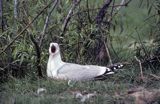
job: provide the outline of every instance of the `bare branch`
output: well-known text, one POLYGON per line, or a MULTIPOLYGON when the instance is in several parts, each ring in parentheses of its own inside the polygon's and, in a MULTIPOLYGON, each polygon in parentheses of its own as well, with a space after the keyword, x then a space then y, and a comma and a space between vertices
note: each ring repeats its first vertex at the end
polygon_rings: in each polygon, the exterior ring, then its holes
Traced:
POLYGON ((113 0, 106 0, 106 2, 103 6, 98 13, 96 17, 96 23, 99 25, 102 23, 103 19, 105 16, 106 12, 109 7, 109 6, 112 1, 113 0))
POLYGON ((140 71, 141 78, 143 81, 144 78, 143 74, 142 65, 141 61, 135 56, 136 61, 139 63, 140 71))
POLYGON ((116 0, 113 0, 113 5, 111 9, 111 14, 110 12, 111 17, 112 17, 114 9, 115 1, 116 0))
POLYGON ((76 0, 78 1, 74 1, 71 7, 71 8, 68 13, 66 18, 65 18, 64 22, 62 26, 62 31, 61 35, 64 35, 65 32, 68 24, 70 20, 73 13, 73 11, 80 2, 82 0, 76 0))
POLYGON ((115 11, 114 15, 112 15, 110 19, 107 21, 110 22, 115 15, 118 14, 119 11, 122 7, 127 6, 128 6, 128 4, 133 0, 128 0, 129 1, 125 2, 126 0, 122 0, 120 4, 118 5, 113 5, 113 7, 118 7, 116 9, 116 13, 115 11))
POLYGON ((113 64, 112 61, 109 50, 108 46, 105 41, 103 41, 105 46, 106 52, 109 60, 109 64, 112 65, 113 64))
POLYGON ((14 0, 14 17, 16 20, 18 16, 16 15, 18 15, 17 11, 18 1, 16 0, 14 0))
POLYGON ((118 5, 114 5, 118 7, 116 8, 117 10, 118 12, 120 10, 122 6, 128 6, 128 4, 133 0, 128 0, 126 3, 126 0, 122 0, 120 4, 118 5))
POLYGON ((3 16, 3 0, 0 0, 0 14, 1 22, 0 20, 1 24, 0 22, 1 26, 2 32, 4 31, 4 27, 3 16))
POLYGON ((36 59, 36 63, 38 75, 39 77, 43 77, 43 76, 40 63, 41 59, 40 61, 41 57, 41 51, 39 46, 38 45, 38 44, 31 34, 29 34, 29 36, 33 44, 34 44, 37 57, 36 59))
POLYGON ((50 17, 58 2, 58 0, 55 0, 52 6, 50 11, 49 12, 47 18, 46 16, 45 24, 43 28, 43 29, 42 33, 40 37, 41 37, 39 44, 39 47, 41 47, 43 40, 45 36, 45 33, 48 26, 50 17))
MULTIPOLYGON (((108 45, 108 44, 109 43, 107 38, 107 45, 104 38, 104 32, 103 34, 104 31, 101 27, 102 21, 103 23, 103 19, 105 16, 106 12, 109 7, 110 3, 111 5, 112 0, 106 0, 105 4, 103 6, 99 11, 96 17, 96 23, 99 29, 100 33, 102 37, 102 41, 105 47, 106 53, 108 57, 109 61, 109 64, 112 65, 112 62, 109 50, 108 45)), ((108 29, 109 31, 109 28, 108 29)))
POLYGON ((158 80, 160 80, 160 76, 158 76, 154 74, 148 74, 151 76, 157 79, 158 80))
POLYGON ((87 11, 88 15, 87 16, 90 23, 92 23, 92 18, 91 20, 90 14, 88 2, 88 0, 86 2, 87 11))
MULTIPOLYGON (((122 0, 120 4, 120 5, 124 5, 125 0, 122 0)), ((122 6, 120 6, 116 8, 118 12, 122 6)))

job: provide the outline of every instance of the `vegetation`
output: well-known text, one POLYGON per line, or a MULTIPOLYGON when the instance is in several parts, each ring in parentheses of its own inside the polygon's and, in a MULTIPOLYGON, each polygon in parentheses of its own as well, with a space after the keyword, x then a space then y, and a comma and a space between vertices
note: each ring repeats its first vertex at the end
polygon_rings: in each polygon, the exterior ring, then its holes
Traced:
MULTIPOLYGON (((129 93, 131 88, 135 89, 141 87, 146 90, 152 92, 156 90, 159 92, 160 84, 160 76, 159 65, 160 51, 159 47, 160 43, 160 0, 89 0, 29 0, 14 0, 14 2, 9 0, 0 0, 0 32, 1 30, 0 39, 0 83, 1 81, 0 90, 0 103, 5 104, 10 104, 14 103, 19 104, 35 104, 40 103, 44 104, 61 103, 63 104, 78 103, 82 102, 74 96, 73 92, 79 91, 82 92, 91 93, 96 92, 97 95, 87 100, 86 103, 106 103, 110 104, 114 103, 123 104, 135 103, 138 99, 129 93), (48 58, 48 48, 50 42, 56 42, 60 44, 62 57, 64 61, 86 64, 108 65, 119 62, 126 64, 123 70, 103 81, 89 82, 79 82, 69 87, 65 81, 58 81, 47 79, 46 74, 46 66, 48 58), (45 88, 46 92, 37 95, 38 88, 45 88)), ((159 93, 155 94, 160 97, 159 93)), ((139 90, 134 91, 138 92, 139 90)))

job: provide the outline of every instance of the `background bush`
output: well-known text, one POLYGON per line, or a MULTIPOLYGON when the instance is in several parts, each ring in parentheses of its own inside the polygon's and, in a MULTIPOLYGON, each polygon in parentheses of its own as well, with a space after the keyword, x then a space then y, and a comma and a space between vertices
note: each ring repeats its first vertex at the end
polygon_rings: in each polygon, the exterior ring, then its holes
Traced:
POLYGON ((83 64, 90 64, 107 65, 109 62, 109 58, 106 53, 106 49, 103 43, 108 46, 111 57, 113 63, 126 61, 130 63, 135 61, 134 56, 137 56, 143 63, 148 65, 147 61, 153 61, 150 66, 156 66, 160 63, 157 58, 159 58, 159 43, 160 23, 159 18, 160 6, 160 2, 157 0, 136 0, 129 2, 129 4, 121 7, 119 11, 116 11, 117 7, 113 7, 111 6, 120 4, 120 2, 113 0, 106 12, 101 25, 101 29, 97 28, 96 17, 105 3, 103 0, 91 0, 93 1, 85 0, 81 1, 74 10, 66 30, 63 35, 63 24, 66 17, 70 9, 74 2, 70 0, 66 0, 58 1, 56 7, 51 13, 49 20, 48 25, 44 33, 43 31, 46 19, 52 9, 53 2, 47 8, 43 10, 41 9, 48 5, 52 0, 34 0, 30 1, 22 0, 18 1, 16 6, 13 1, 7 0, 2 2, 3 12, 3 16, 1 16, 1 20, 3 20, 3 24, 1 21, 0 47, 1 51, 0 64, 0 80, 3 81, 9 76, 22 77, 30 75, 36 76, 38 65, 45 76, 46 67, 48 56, 48 48, 50 42, 56 42, 60 44, 61 49, 61 53, 64 61, 73 62, 83 64), (9 46, 10 43, 41 11, 42 11, 41 15, 40 14, 33 23, 9 46), (44 34, 43 43, 39 46, 40 54, 40 60, 37 64, 38 56, 37 49, 35 48, 36 44, 40 45, 40 40, 43 35, 44 34), (5 51, 3 50, 7 45, 8 47, 5 51), (107 20, 113 18, 109 22, 107 20))

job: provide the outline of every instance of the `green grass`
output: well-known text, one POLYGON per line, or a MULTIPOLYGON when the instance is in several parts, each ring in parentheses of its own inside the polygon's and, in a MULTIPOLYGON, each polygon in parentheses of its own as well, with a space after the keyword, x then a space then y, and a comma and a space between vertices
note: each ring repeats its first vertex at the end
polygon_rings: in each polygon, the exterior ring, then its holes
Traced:
MULTIPOLYGON (((152 89, 159 88, 160 86, 160 82, 151 78, 148 77, 147 81, 143 82, 144 81, 140 80, 139 74, 139 70, 137 67, 136 69, 132 68, 133 69, 126 69, 108 77, 109 78, 104 81, 93 81, 79 82, 75 83, 72 87, 68 85, 66 81, 60 81, 48 79, 36 79, 27 77, 22 79, 18 79, 12 78, 7 82, 6 83, 2 83, 0 89, 0 104, 52 104, 74 104, 81 103, 79 99, 76 99, 72 93, 71 92, 75 91, 86 92, 91 93, 96 92, 96 96, 92 97, 84 103, 93 104, 111 104, 113 103, 120 104, 120 102, 125 102, 128 96, 125 96, 125 95, 129 89, 140 86, 145 88, 152 89), (47 92, 42 94, 43 95, 37 95, 37 89, 39 88, 44 88, 48 91, 47 92), (117 97, 116 94, 117 93, 123 96, 121 96, 117 97)), ((134 101, 132 97, 129 101, 130 103, 134 103, 134 101)), ((147 76, 148 71, 144 71, 146 78, 147 76)))

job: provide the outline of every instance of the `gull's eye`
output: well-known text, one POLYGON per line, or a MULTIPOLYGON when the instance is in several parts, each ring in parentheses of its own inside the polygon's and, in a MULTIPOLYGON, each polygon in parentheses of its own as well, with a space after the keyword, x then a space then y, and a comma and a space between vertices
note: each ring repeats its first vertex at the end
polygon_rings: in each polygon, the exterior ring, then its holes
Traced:
POLYGON ((56 52, 56 48, 53 44, 51 47, 51 52, 54 53, 56 52))

